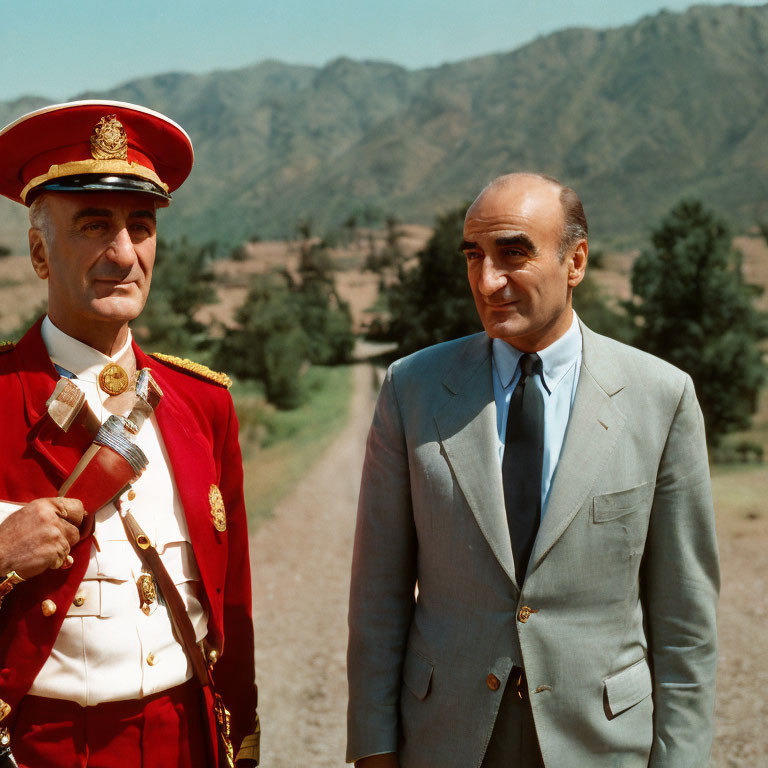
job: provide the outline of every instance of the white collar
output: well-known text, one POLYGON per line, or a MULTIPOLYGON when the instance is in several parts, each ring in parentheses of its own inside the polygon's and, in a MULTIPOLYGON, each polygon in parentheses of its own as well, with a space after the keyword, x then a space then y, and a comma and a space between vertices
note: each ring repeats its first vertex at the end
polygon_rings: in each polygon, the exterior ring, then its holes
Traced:
POLYGON ((41 335, 51 360, 55 363, 73 374, 79 379, 87 381, 97 381, 99 374, 108 363, 116 361, 123 357, 130 348, 132 341, 132 335, 129 328, 127 340, 123 346, 114 356, 110 357, 66 334, 55 326, 47 315, 43 321, 41 328, 41 335))
MULTIPOLYGON (((551 392, 579 358, 582 348, 582 336, 577 316, 574 311, 572 323, 567 332, 546 348, 537 352, 542 361, 544 383, 551 392)), ((502 386, 506 389, 513 379, 518 367, 519 360, 523 353, 503 340, 496 338, 493 342, 493 356, 494 366, 502 386)))

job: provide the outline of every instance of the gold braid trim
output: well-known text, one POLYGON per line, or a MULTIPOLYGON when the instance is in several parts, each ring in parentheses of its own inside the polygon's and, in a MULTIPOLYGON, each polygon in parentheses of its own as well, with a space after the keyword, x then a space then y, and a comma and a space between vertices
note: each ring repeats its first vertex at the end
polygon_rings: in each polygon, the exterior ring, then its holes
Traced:
POLYGON ((11 351, 16 347, 16 343, 12 341, 0 341, 0 354, 11 351))
POLYGON ((88 159, 51 165, 48 172, 34 178, 25 186, 20 195, 24 202, 28 193, 34 188, 45 182, 53 179, 82 174, 98 173, 136 176, 151 181, 169 193, 169 186, 163 182, 154 171, 136 162, 118 159, 105 160, 88 159))
POLYGON ((244 737, 236 757, 236 761, 245 760, 253 760, 258 764, 260 760, 260 727, 258 713, 256 716, 256 729, 254 733, 244 737))
POLYGON ((206 366, 188 359, 154 352, 150 356, 161 361, 176 369, 188 372, 199 377, 213 382, 228 389, 232 386, 232 381, 229 376, 224 373, 214 371, 206 366))

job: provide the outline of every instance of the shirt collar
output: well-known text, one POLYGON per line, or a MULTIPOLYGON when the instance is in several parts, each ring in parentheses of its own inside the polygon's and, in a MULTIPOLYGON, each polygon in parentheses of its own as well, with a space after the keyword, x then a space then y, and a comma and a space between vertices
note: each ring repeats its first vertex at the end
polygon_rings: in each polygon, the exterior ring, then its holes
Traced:
MULTIPOLYGON (((566 333, 546 348, 537 352, 542 362, 544 382, 551 393, 554 389, 579 358, 582 348, 582 336, 577 316, 574 311, 572 324, 566 333)), ((493 342, 493 363, 502 385, 505 389, 509 387, 518 369, 518 364, 523 352, 497 337, 493 342)))
POLYGON ((125 345, 112 357, 106 355, 66 334, 55 326, 47 315, 43 321, 41 328, 42 338, 52 362, 71 372, 79 379, 87 381, 97 381, 99 374, 108 363, 113 362, 125 357, 131 347, 132 335, 130 329, 125 345))

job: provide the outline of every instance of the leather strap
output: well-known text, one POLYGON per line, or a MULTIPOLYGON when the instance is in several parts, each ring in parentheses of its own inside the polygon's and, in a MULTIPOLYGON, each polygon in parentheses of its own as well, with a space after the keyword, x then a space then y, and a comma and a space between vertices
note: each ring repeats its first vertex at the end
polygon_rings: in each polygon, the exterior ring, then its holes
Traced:
POLYGON ((185 605, 174 583, 155 548, 130 512, 123 514, 119 500, 117 506, 127 537, 144 566, 152 573, 164 598, 179 638, 190 661, 195 675, 203 689, 208 689, 212 698, 213 712, 216 720, 217 744, 220 768, 233 768, 235 760, 233 748, 230 737, 230 715, 220 696, 216 691, 210 667, 207 663, 201 648, 197 645, 195 631, 187 613, 185 605))

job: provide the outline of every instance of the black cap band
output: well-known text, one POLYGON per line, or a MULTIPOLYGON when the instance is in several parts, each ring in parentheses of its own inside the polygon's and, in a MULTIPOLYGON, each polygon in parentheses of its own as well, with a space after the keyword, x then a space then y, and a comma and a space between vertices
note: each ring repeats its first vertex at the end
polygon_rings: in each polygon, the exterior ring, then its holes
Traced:
POLYGON ((151 195, 162 199, 166 205, 172 200, 171 195, 156 184, 148 180, 137 177, 99 174, 83 174, 83 175, 63 177, 49 180, 30 190, 26 197, 26 202, 28 206, 41 192, 110 192, 117 191, 139 193, 151 195))

